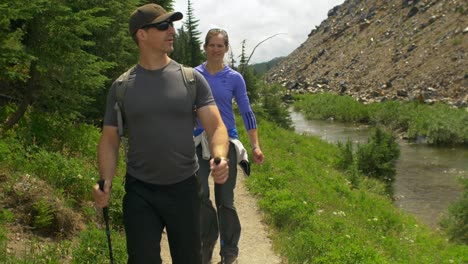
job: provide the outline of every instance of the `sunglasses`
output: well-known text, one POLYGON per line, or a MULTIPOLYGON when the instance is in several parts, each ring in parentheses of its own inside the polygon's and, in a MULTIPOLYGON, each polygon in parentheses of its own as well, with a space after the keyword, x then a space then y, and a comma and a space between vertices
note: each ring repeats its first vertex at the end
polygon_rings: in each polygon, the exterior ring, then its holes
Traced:
POLYGON ((143 27, 142 29, 154 28, 160 31, 164 31, 167 30, 171 25, 173 28, 173 22, 171 21, 165 21, 158 23, 154 24, 150 24, 143 27))

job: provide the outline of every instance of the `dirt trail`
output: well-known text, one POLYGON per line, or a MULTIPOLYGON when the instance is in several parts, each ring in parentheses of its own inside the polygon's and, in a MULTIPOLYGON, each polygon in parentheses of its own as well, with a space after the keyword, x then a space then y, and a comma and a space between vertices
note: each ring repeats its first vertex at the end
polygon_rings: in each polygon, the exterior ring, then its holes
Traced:
MULTIPOLYGON (((238 264, 279 264, 283 263, 278 255, 273 252, 271 241, 268 236, 267 227, 262 223, 262 218, 254 197, 248 193, 244 183, 245 176, 240 172, 238 176, 235 192, 235 205, 241 222, 242 230, 239 247, 239 255, 238 264)), ((169 252, 166 236, 164 235, 161 247, 162 249, 161 256, 162 254, 163 263, 171 263, 170 253, 169 252)), ((214 252, 212 262, 214 264, 220 263, 219 248, 219 240, 214 252)), ((211 190, 213 190, 213 186, 212 180, 210 180, 211 190)))

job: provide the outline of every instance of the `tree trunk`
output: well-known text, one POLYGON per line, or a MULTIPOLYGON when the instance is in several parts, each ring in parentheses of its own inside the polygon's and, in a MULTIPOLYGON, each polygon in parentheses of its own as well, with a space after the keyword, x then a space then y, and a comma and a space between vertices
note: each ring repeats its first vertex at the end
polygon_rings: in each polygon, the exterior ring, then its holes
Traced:
POLYGON ((30 78, 26 84, 23 99, 20 104, 17 110, 13 114, 8 117, 2 127, 4 131, 11 129, 24 115, 28 107, 32 102, 32 98, 33 90, 36 84, 38 78, 37 63, 36 61, 32 61, 30 67, 30 78))

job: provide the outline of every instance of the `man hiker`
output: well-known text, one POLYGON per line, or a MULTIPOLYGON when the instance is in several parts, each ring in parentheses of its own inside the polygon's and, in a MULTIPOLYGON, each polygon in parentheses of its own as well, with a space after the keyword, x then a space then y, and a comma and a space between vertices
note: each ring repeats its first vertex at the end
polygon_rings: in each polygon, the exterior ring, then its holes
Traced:
POLYGON ((196 178, 198 167, 193 138, 193 106, 196 105, 196 114, 206 131, 209 141, 209 147, 213 157, 210 161, 211 175, 216 183, 222 184, 227 180, 229 167, 226 158, 229 142, 226 128, 223 123, 207 82, 201 74, 194 71, 193 76, 196 86, 195 99, 187 86, 182 67, 167 55, 172 52, 175 30, 172 23, 183 18, 180 12, 167 12, 161 6, 154 4, 146 4, 136 9, 130 17, 129 26, 130 33, 139 47, 139 62, 125 78, 120 78, 114 83, 109 91, 102 133, 98 149, 98 158, 100 178, 104 181, 104 191, 100 191, 97 183, 92 190, 97 208, 102 208, 108 206, 112 180, 116 172, 120 141, 116 108, 121 112, 128 136, 128 145, 125 184, 125 195, 123 199, 123 219, 127 241, 128 264, 162 263, 160 255, 160 242, 163 229, 166 228, 172 260, 173 264, 201 264, 201 258, 199 185, 196 178), (123 81, 126 87, 122 102, 117 98, 116 91, 123 81), (116 107, 116 103, 124 107, 116 107))

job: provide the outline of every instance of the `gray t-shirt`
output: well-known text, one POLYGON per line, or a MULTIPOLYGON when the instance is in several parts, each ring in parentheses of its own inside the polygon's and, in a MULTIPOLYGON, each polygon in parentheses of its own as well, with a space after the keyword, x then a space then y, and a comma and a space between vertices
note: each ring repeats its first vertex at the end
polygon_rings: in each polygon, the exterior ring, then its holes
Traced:
MULTIPOLYGON (((164 185, 173 184, 187 179, 198 170, 198 166, 193 139, 193 117, 192 113, 193 101, 191 96, 184 83, 180 67, 175 61, 171 61, 167 66, 158 70, 146 70, 137 64, 135 81, 127 89, 123 101, 128 131, 128 153, 127 172, 135 178, 148 183, 164 185)), ((194 70, 197 87, 196 98, 196 108, 215 104, 209 85, 203 76, 194 70)), ((116 100, 116 83, 114 82, 108 94, 104 125, 117 126, 117 117, 114 108, 116 100)))

